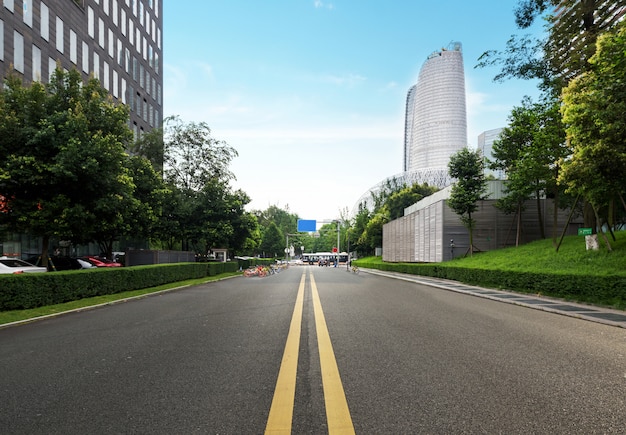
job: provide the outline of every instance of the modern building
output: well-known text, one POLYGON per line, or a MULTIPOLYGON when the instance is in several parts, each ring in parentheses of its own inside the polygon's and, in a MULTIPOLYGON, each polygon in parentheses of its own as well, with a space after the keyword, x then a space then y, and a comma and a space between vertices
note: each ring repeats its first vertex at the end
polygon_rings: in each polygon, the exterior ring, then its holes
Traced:
POLYGON ((447 175, 450 156, 467 146, 467 123, 464 68, 461 43, 455 42, 448 47, 430 54, 421 68, 416 85, 410 89, 407 99, 405 131, 405 172, 421 172, 429 175, 421 178, 432 179, 429 184, 443 187, 449 183, 447 175))
POLYGON ((467 145, 467 122, 464 70, 461 42, 453 42, 448 47, 432 53, 428 56, 419 73, 417 83, 408 90, 406 101, 403 172, 393 175, 373 186, 358 199, 351 212, 355 216, 362 204, 370 210, 374 206, 372 196, 377 194, 389 186, 420 184, 426 183, 432 186, 443 188, 451 184, 452 180, 448 173, 448 163, 451 156, 467 145))
POLYGON ((0 10, 0 75, 2 79, 12 71, 22 76, 26 82, 33 81, 47 82, 58 64, 66 70, 75 69, 81 72, 86 80, 91 74, 98 79, 116 101, 130 106, 130 127, 136 136, 162 125, 163 113, 162 0, 4 0, 0 10))
POLYGON ((478 136, 477 147, 481 152, 485 161, 485 166, 484 173, 486 177, 492 177, 496 179, 503 180, 506 176, 503 170, 493 170, 489 169, 487 164, 492 161, 494 161, 493 152, 493 144, 499 137, 503 130, 503 128, 499 128, 497 129, 488 130, 483 132, 478 136))

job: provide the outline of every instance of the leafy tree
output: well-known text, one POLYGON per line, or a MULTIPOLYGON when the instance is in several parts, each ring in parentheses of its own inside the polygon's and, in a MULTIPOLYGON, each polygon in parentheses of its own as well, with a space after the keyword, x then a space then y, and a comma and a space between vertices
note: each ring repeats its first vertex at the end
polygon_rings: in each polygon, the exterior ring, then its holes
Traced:
POLYGON ((232 159, 238 155, 237 151, 224 142, 213 138, 209 126, 203 122, 197 123, 191 122, 185 123, 178 117, 168 117, 164 122, 164 174, 167 181, 184 192, 197 192, 203 189, 205 185, 209 184, 217 180, 221 182, 230 182, 234 177, 229 168, 232 159))
MULTIPOLYGON (((566 156, 568 152, 565 146, 565 135, 559 111, 560 105, 557 99, 548 99, 535 104, 529 97, 524 97, 521 106, 514 108, 509 118, 509 123, 493 146, 494 161, 490 164, 491 168, 503 170, 507 173, 506 197, 497 201, 496 206, 505 212, 521 215, 524 201, 534 197, 537 202, 537 220, 541 234, 545 238, 541 200, 543 195, 555 198, 554 219, 552 235, 556 244, 556 220, 558 208, 559 188, 557 181, 560 166, 559 161, 566 156)), ((518 242, 521 228, 518 220, 518 242)))
POLYGON ((477 201, 485 199, 486 185, 483 168, 483 159, 480 150, 471 151, 465 147, 451 156, 448 167, 450 176, 457 180, 452 186, 450 196, 447 202, 451 209, 458 214, 462 223, 469 230, 469 252, 471 257, 474 249, 473 238, 473 230, 475 226, 475 220, 472 215, 478 208, 477 201))
MULTIPOLYGON (((564 162, 564 169, 560 179, 571 192, 582 195, 591 204, 601 229, 603 209, 606 222, 606 211, 613 200, 619 198, 625 209, 624 194, 626 187, 624 176, 626 169, 626 95, 626 27, 623 23, 615 33, 607 33, 599 38, 597 51, 590 61, 590 70, 574 79, 564 91, 562 112, 572 156, 564 162)), ((605 240, 610 250, 610 245, 605 236, 605 240)))
POLYGON ((505 51, 488 50, 479 59, 478 67, 498 65, 502 68, 495 78, 496 82, 507 78, 540 79, 540 89, 557 96, 561 89, 573 78, 587 70, 588 62, 595 50, 595 43, 599 35, 617 25, 620 18, 619 9, 624 7, 623 1, 605 0, 520 0, 515 11, 515 21, 519 29, 528 29, 540 16, 546 21, 548 30, 545 38, 536 38, 526 35, 521 37, 514 35, 507 41, 505 51), (559 7, 557 14, 547 14, 559 7))
POLYGON ((264 233, 263 239, 259 247, 260 251, 267 257, 281 256, 286 246, 285 244, 286 240, 284 235, 277 225, 273 222, 270 222, 264 233))
POLYGON ((296 214, 290 213, 288 205, 283 209, 275 205, 271 205, 266 210, 262 211, 259 210, 254 212, 257 217, 259 224, 263 230, 267 228, 272 221, 279 228, 284 235, 289 234, 295 234, 297 231, 297 225, 298 217, 296 214))
MULTIPOLYGON (((237 156, 237 151, 224 142, 212 138, 210 129, 206 123, 185 123, 177 117, 166 118, 164 125, 164 164, 163 171, 169 189, 168 204, 164 204, 162 219, 155 234, 169 247, 180 246, 182 250, 193 249, 200 255, 206 255, 212 248, 225 247, 238 251, 250 245, 257 230, 255 219, 247 216, 244 207, 251 201, 243 191, 233 191, 229 183, 234 177, 229 168, 232 159, 237 156)), ((158 162, 158 153, 153 151, 158 148, 158 137, 149 137, 143 142, 137 144, 137 151, 145 155, 153 155, 152 161, 158 162)))
POLYGON ((126 163, 128 155, 124 152, 133 135, 127 127, 128 113, 126 106, 113 104, 107 93, 95 78, 83 83, 80 73, 75 70, 65 72, 57 68, 48 84, 34 83, 24 88, 20 79, 14 76, 8 77, 0 94, 0 155, 4 155, 0 171, 0 195, 8 200, 5 207, 9 210, 0 217, 8 230, 27 233, 43 239, 42 257, 45 263, 48 257, 48 245, 51 237, 69 239, 77 243, 99 240, 103 232, 115 230, 118 234, 127 234, 131 229, 123 224, 128 205, 135 202, 134 194, 135 186, 126 163))
POLYGON ((391 193, 384 203, 383 207, 387 210, 390 221, 404 216, 404 209, 414 204, 424 198, 436 192, 439 189, 424 182, 424 184, 413 184, 412 186, 408 186, 398 191, 391 193))
POLYGON ((365 242, 365 238, 362 239, 361 236, 365 231, 368 223, 372 216, 372 212, 363 204, 359 204, 358 212, 354 218, 353 224, 348 231, 348 236, 350 241, 351 249, 355 251, 360 255, 366 255, 370 253, 370 249, 365 242))

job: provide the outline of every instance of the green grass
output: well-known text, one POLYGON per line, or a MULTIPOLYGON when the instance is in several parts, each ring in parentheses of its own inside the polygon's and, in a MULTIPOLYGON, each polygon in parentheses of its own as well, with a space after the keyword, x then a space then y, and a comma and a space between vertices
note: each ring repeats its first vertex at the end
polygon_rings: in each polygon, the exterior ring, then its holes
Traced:
POLYGON ((14 322, 27 320, 93 306, 110 303, 124 299, 143 296, 167 290, 196 285, 229 277, 241 275, 240 271, 213 276, 173 283, 145 289, 87 298, 61 304, 46 306, 33 309, 8 311, 0 312, 0 325, 14 322))
POLYGON ((442 266, 474 268, 500 270, 511 270, 525 272, 538 272, 592 276, 604 276, 611 275, 626 276, 626 231, 615 233, 617 241, 613 241, 611 237, 607 235, 611 243, 612 251, 608 251, 604 243, 600 243, 600 251, 586 251, 584 236, 571 236, 565 237, 557 253, 551 240, 541 240, 516 247, 512 247, 494 251, 474 253, 472 257, 458 258, 450 262, 442 263, 442 266))
POLYGON ((603 240, 598 251, 587 251, 584 237, 574 236, 566 237, 557 252, 551 240, 542 240, 520 246, 493 251, 476 253, 471 257, 464 257, 441 263, 384 263, 380 257, 372 257, 360 259, 355 263, 362 267, 450 279, 478 286, 535 294, 541 294, 567 300, 580 302, 626 310, 626 230, 616 234, 616 241, 608 236, 611 243, 612 251, 607 250, 603 240))

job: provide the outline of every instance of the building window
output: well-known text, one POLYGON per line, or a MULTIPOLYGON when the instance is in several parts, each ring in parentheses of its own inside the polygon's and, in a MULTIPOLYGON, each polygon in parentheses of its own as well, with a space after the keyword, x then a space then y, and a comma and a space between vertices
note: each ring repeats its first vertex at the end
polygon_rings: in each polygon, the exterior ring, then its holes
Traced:
POLYGON ((23 0, 23 20, 25 24, 32 28, 32 0, 23 0))
POLYGON ((98 24, 98 31, 99 37, 98 41, 101 48, 105 49, 105 34, 104 21, 100 18, 99 17, 98 24))
POLYGON ((59 52, 63 53, 64 49, 64 39, 63 30, 64 24, 61 18, 57 17, 56 20, 56 48, 59 52))
POLYGON ((108 29, 108 53, 111 58, 115 59, 115 40, 112 29, 108 29))
POLYGON ((104 88, 108 91, 110 90, 109 66, 109 65, 106 61, 103 64, 103 78, 102 83, 104 88))
POLYGON ((14 66, 15 70, 20 71, 18 72, 24 73, 24 40, 23 35, 14 30, 14 66))
POLYGON ((125 36, 127 36, 127 30, 126 32, 127 26, 126 18, 127 20, 126 13, 126 12, 123 8, 120 13, 121 29, 122 34, 125 36))
POLYGON ((0 61, 3 61, 4 59, 4 23, 1 19, 0 21, 0 61))
POLYGON ((82 69, 87 75, 89 72, 89 50, 88 45, 86 42, 82 42, 82 69))
POLYGON ((70 30, 70 61, 76 65, 78 63, 77 59, 78 53, 77 54, 78 49, 77 44, 77 37, 76 33, 72 30, 70 30))
POLYGON ((98 79, 100 78, 100 74, 99 55, 98 54, 94 52, 93 57, 93 70, 94 76, 97 80, 98 79))
POLYGON ((48 63, 48 81, 52 81, 52 77, 55 71, 57 66, 56 62, 53 58, 49 58, 48 63))
POLYGON ((41 81, 41 50, 37 46, 33 45, 32 48, 32 81, 41 81))
POLYGON ((119 14, 118 2, 117 0, 113 0, 112 3, 112 14, 113 22, 116 27, 118 26, 118 12, 119 14))
POLYGON ((119 75, 117 71, 118 70, 113 69, 112 80, 112 93, 114 98, 119 99, 119 75))
POLYGON ((121 86, 120 91, 121 99, 122 103, 126 104, 126 92, 127 84, 126 80, 122 78, 121 81, 121 86))
POLYGON ((124 50, 121 39, 117 39, 117 60, 119 65, 123 67, 124 65, 124 50))
POLYGON ((40 6, 40 19, 41 17, 40 25, 40 29, 41 37, 47 41, 49 41, 49 10, 47 6, 42 2, 40 6))
POLYGON ((104 0, 103 4, 103 8, 106 15, 109 15, 109 0, 104 0))
POLYGON ((14 12, 14 0, 4 0, 3 2, 5 9, 6 7, 9 11, 14 12))
POLYGON ((94 10, 90 7, 88 7, 88 34, 91 38, 95 38, 95 23, 94 10))

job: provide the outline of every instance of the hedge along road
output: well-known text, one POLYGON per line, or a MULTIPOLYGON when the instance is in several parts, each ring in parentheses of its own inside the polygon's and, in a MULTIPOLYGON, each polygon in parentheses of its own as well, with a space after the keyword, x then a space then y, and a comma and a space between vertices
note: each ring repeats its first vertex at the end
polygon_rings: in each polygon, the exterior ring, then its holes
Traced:
POLYGON ((240 278, 204 284, 175 292, 0 330, 0 388, 4 394, 0 410, 2 433, 267 433, 287 426, 272 426, 273 402, 282 401, 291 417, 291 433, 434 433, 487 432, 616 433, 626 427, 626 330, 374 275, 345 273, 345 269, 305 266, 262 278, 240 278), (296 359, 295 372, 284 363, 296 359), (333 411, 337 411, 339 425, 333 426, 333 411), (283 377, 287 379, 285 390, 280 384, 283 377))

